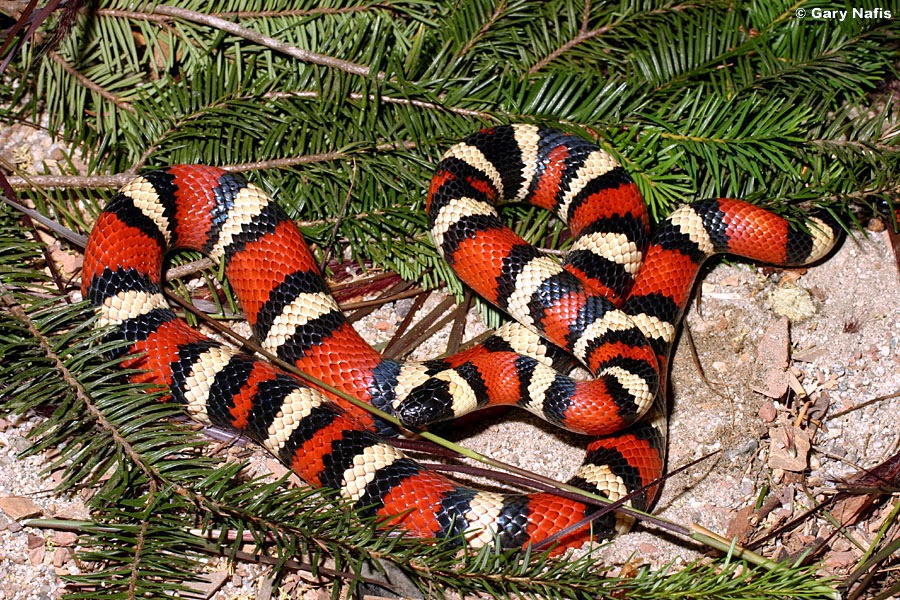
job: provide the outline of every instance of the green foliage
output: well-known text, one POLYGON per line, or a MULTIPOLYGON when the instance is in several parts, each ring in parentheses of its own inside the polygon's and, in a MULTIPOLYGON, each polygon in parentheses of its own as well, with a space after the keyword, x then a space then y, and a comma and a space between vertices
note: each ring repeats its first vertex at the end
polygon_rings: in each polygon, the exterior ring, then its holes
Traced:
MULTIPOLYGON (((897 20, 848 19, 838 24, 794 17, 794 9, 821 3, 690 1, 599 2, 520 0, 286 2, 282 0, 180 2, 177 7, 110 0, 93 3, 55 49, 27 44, 0 82, 8 102, 2 121, 48 122, 49 130, 76 148, 87 169, 67 175, 105 175, 179 162, 202 162, 244 170, 278 199, 321 248, 433 285, 460 287, 428 242, 422 208, 431 167, 451 143, 481 126, 514 121, 556 125, 592 138, 619 158, 639 186, 656 218, 683 201, 715 195, 744 197, 788 211, 800 201, 821 205, 846 218, 853 205, 895 200, 899 179, 895 106, 872 103, 873 94, 892 73, 898 42, 897 20)), ((111 373, 81 305, 69 305, 41 274, 41 255, 4 214, 0 234, 0 283, 6 303, 0 316, 0 355, 0 391, 4 412, 51 404, 56 412, 39 433, 37 448, 62 446, 58 465, 67 467, 64 487, 96 487, 88 556, 103 558, 106 568, 80 582, 108 584, 93 596, 125 594, 159 596, 185 581, 211 543, 188 529, 249 533, 272 557, 316 563, 326 554, 352 573, 365 561, 394 561, 428 595, 449 588, 501 596, 757 598, 814 597, 822 588, 803 571, 738 573, 733 563, 692 567, 676 576, 649 572, 626 582, 599 578, 590 559, 562 563, 484 551, 461 562, 455 551, 375 534, 320 497, 253 480, 233 481, 242 468, 202 456, 198 437, 168 419, 178 412, 111 373)), ((39 184, 26 191, 40 210, 83 232, 112 190, 93 190, 74 178, 48 191, 39 184)), ((563 238, 556 222, 532 209, 510 206, 503 214, 527 239, 555 247, 563 238)), ((234 550, 238 544, 221 536, 213 546, 234 550)))
MULTIPOLYGON (((182 3, 180 8, 214 16, 317 56, 311 61, 299 60, 262 43, 201 22, 172 17, 160 9, 107 2, 84 14, 54 54, 29 52, 18 65, 18 76, 29 92, 25 117, 48 116, 51 128, 85 152, 91 172, 106 173, 180 162, 203 162, 251 170, 301 220, 312 224, 340 220, 340 237, 355 257, 432 285, 452 279, 427 242, 420 210, 431 166, 446 145, 484 124, 524 120, 559 125, 593 137, 619 156, 638 183, 655 216, 665 215, 678 202, 713 195, 737 196, 779 205, 813 198, 845 213, 848 201, 888 196, 898 178, 892 106, 868 110, 869 95, 888 76, 898 31, 889 20, 850 19, 832 24, 794 18, 794 5, 765 2, 730 3, 522 1, 276 3, 182 3), (346 198, 351 214, 338 215, 346 198)), ((330 226, 307 231, 321 243, 330 226)))

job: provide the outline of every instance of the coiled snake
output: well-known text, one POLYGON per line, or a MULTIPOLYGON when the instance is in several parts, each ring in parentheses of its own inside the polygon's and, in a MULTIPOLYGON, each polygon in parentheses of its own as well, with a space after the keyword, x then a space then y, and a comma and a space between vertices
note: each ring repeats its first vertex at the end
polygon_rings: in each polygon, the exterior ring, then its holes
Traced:
MULTIPOLYGON (((478 346, 447 359, 416 363, 385 359, 358 336, 333 300, 298 229, 266 194, 239 175, 208 166, 182 165, 145 173, 124 186, 97 219, 85 252, 83 293, 99 309, 99 326, 112 326, 111 339, 126 340, 123 366, 144 371, 134 379, 163 386, 199 420, 236 428, 268 449, 310 485, 328 488, 391 525, 421 537, 464 536, 472 547, 495 542, 514 548, 544 539, 582 521, 595 507, 550 493, 508 494, 475 490, 414 462, 381 437, 386 424, 338 398, 332 398, 269 365, 205 337, 175 315, 160 292, 163 257, 173 247, 196 249, 221 264, 258 339, 268 351, 344 392, 394 414, 413 428, 490 405, 517 404, 557 425, 591 436, 585 460, 569 483, 615 500, 659 478, 664 466, 664 418, 641 419, 653 405, 664 380, 670 347, 700 264, 711 255, 724 252, 779 265, 799 265, 819 259, 832 247, 837 231, 824 217, 811 216, 804 230, 792 229, 783 218, 739 200, 715 199, 679 207, 650 234, 649 217, 634 182, 609 154, 579 137, 530 125, 509 125, 481 131, 449 149, 439 163, 429 189, 426 206, 434 245, 469 287, 516 319, 478 346), (500 202, 526 202, 551 210, 569 225, 572 247, 561 263, 533 248, 502 224, 494 207, 500 202), (587 381, 566 376, 573 358, 595 375, 587 381)), ((581 545, 590 533, 585 526, 562 537, 560 547, 581 545)), ((638 508, 649 508, 657 491, 652 485, 630 502, 638 508)), ((611 517, 592 527, 595 535, 606 536, 615 525, 611 517)))

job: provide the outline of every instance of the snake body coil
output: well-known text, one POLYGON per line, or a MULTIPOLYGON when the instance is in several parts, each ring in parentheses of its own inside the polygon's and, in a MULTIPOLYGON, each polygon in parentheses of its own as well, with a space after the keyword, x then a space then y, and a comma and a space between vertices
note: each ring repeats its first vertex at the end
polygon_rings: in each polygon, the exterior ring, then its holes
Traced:
MULTIPOLYGON (((596 509, 549 493, 503 494, 469 488, 412 461, 378 435, 389 428, 362 410, 310 387, 267 364, 201 335, 174 314, 160 291, 164 253, 175 247, 197 249, 221 264, 259 341, 267 350, 339 390, 399 416, 409 426, 419 426, 490 405, 515 403, 564 428, 592 436, 584 463, 569 483, 615 500, 654 481, 664 466, 664 418, 641 419, 652 407, 665 377, 668 353, 700 264, 712 254, 726 252, 777 265, 799 265, 819 259, 831 248, 837 232, 825 219, 812 217, 804 231, 792 230, 784 218, 731 198, 704 201, 680 207, 650 235, 649 217, 635 184, 609 154, 576 136, 528 125, 510 125, 482 131, 449 149, 438 166, 428 194, 427 211, 435 246, 468 285, 516 319, 480 345, 447 359, 416 363, 385 359, 363 341, 340 312, 297 228, 265 193, 241 176, 203 165, 181 165, 147 173, 125 185, 96 220, 85 254, 83 293, 99 309, 99 326, 113 325, 112 338, 126 341, 123 366, 143 371, 134 379, 163 386, 199 420, 238 429, 268 449, 309 484, 328 488, 390 524, 422 538, 463 535, 473 547, 500 541, 504 547, 522 547, 574 526, 596 509), (562 263, 539 252, 502 224, 494 207, 505 201, 528 202, 555 212, 572 229, 573 245, 562 263), (572 367, 571 356, 595 376, 588 380, 574 380, 561 371, 572 367)), ((560 547, 581 545, 590 533, 584 526, 563 536, 560 547)), ((653 485, 631 502, 638 508, 648 508, 657 492, 653 485)), ((595 535, 606 536, 615 525, 611 517, 593 526, 595 535)))

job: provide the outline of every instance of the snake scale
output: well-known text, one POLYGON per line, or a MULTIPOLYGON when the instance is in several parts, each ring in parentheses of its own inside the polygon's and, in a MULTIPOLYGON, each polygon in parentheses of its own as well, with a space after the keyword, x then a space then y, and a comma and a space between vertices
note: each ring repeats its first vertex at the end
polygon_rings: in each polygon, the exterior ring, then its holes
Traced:
POLYGON ((326 488, 387 525, 428 539, 463 536, 470 546, 522 547, 562 532, 559 548, 582 545, 590 535, 605 537, 624 524, 611 516, 573 530, 597 507, 549 493, 508 494, 472 489, 410 459, 385 439, 392 427, 345 401, 314 389, 263 361, 234 350, 190 328, 170 307, 160 291, 165 253, 176 247, 199 250, 221 265, 259 342, 266 350, 341 391, 399 417, 409 427, 419 427, 491 405, 518 405, 561 427, 586 435, 587 456, 569 483, 614 500, 645 487, 630 503, 643 510, 652 504, 664 466, 665 420, 653 406, 664 383, 669 351, 701 263, 714 254, 727 253, 782 266, 802 265, 820 259, 833 245, 838 231, 824 215, 811 215, 803 228, 791 228, 785 219, 741 200, 713 199, 681 206, 652 231, 644 202, 629 175, 607 152, 575 135, 531 125, 508 125, 482 130, 450 148, 438 164, 427 195, 426 210, 435 247, 468 286, 514 318, 479 345, 446 359, 408 363, 384 358, 358 335, 339 309, 297 227, 268 195, 241 175, 202 165, 179 165, 142 174, 123 187, 96 220, 85 252, 82 291, 99 312, 98 326, 110 326, 109 339, 125 341, 118 354, 124 367, 141 370, 133 379, 163 387, 199 421, 235 428, 266 448, 310 485, 326 488), (568 224, 573 242, 562 262, 544 254, 504 226, 495 208, 502 202, 525 202, 550 210, 568 224), (576 363, 594 376, 577 379, 566 374, 576 363))

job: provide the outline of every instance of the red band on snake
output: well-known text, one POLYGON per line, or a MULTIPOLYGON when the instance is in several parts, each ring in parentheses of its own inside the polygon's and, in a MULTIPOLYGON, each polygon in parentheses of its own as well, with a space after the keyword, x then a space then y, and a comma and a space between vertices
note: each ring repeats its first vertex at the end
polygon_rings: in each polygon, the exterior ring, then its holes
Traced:
MULTIPOLYGON (((99 312, 98 326, 111 326, 110 339, 123 340, 123 366, 143 371, 135 379, 164 387, 199 420, 238 429, 268 449, 310 485, 329 488, 364 511, 417 537, 465 537, 470 545, 526 546, 573 526, 597 509, 592 506, 548 493, 502 494, 468 488, 409 459, 380 436, 392 429, 355 406, 311 388, 275 368, 203 336, 176 316, 161 294, 163 256, 174 247, 199 250, 221 264, 262 347, 339 390, 399 416, 406 425, 419 426, 494 404, 517 404, 564 428, 598 437, 588 442, 586 459, 569 483, 615 500, 646 485, 651 487, 630 502, 637 508, 648 509, 658 490, 650 484, 663 473, 665 423, 654 403, 665 376, 669 350, 699 267, 708 256, 725 252, 780 265, 799 265, 819 259, 831 248, 837 232, 827 219, 811 217, 803 230, 791 229, 783 218, 738 200, 716 199, 682 206, 651 233, 649 219, 636 185, 608 153, 578 137, 529 125, 510 125, 482 131, 449 149, 438 165, 428 193, 427 210, 435 246, 468 285, 516 319, 480 345, 448 359, 416 363, 384 359, 357 334, 340 311, 298 229, 266 194, 239 175, 200 165, 180 165, 146 173, 123 187, 98 218, 86 248, 82 290, 99 312), (502 224, 494 206, 509 201, 532 203, 555 212, 572 230, 572 247, 561 263, 530 246, 502 224), (565 375, 577 363, 594 375, 582 381, 565 375)), ((587 526, 561 537, 560 548, 581 545, 589 538, 587 526)), ((605 538, 615 525, 611 517, 593 525, 593 534, 605 538)))

